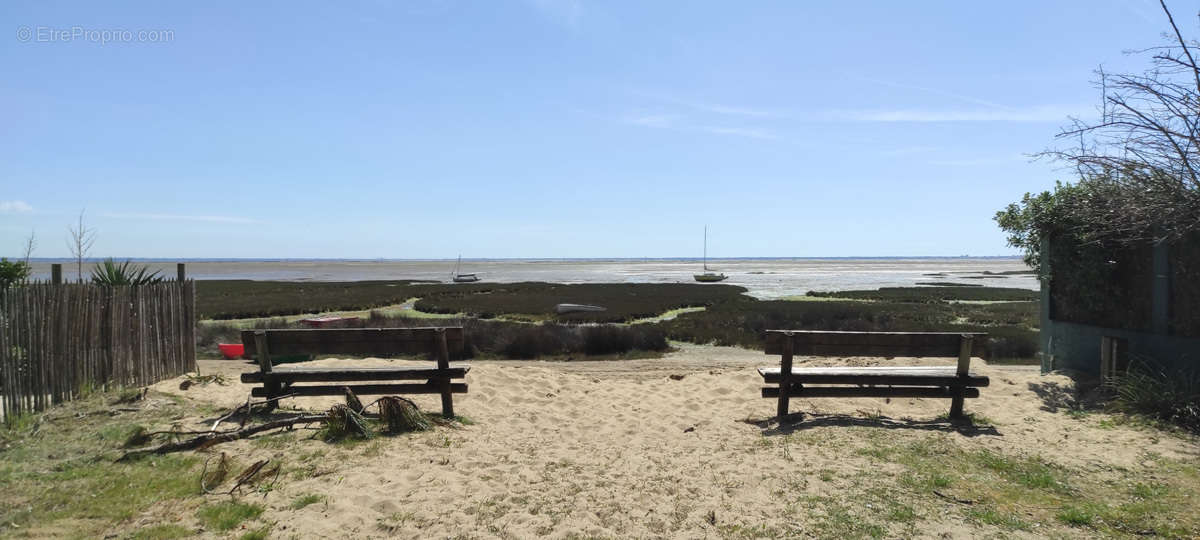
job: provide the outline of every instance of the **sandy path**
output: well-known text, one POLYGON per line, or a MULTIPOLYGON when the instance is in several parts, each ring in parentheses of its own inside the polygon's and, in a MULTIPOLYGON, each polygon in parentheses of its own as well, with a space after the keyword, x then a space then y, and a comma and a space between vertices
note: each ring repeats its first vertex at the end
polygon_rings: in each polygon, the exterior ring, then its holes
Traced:
MULTIPOLYGON (((594 535, 616 537, 720 537, 750 526, 776 531, 804 525, 806 517, 787 502, 805 493, 821 497, 846 489, 857 471, 873 466, 853 450, 881 437, 899 441, 937 435, 963 448, 992 448, 1008 454, 1034 453, 1052 457, 1063 465, 1093 468, 1136 466, 1148 450, 1171 457, 1196 457, 1198 448, 1186 441, 1133 428, 1100 428, 1090 421, 1069 418, 1053 405, 1072 385, 1067 377, 1040 375, 1035 367, 978 366, 993 382, 966 410, 989 417, 995 427, 963 433, 933 419, 948 410, 949 400, 895 399, 794 399, 792 409, 814 414, 783 431, 759 421, 774 415, 774 401, 758 397, 761 380, 753 368, 773 362, 761 353, 729 348, 686 346, 662 359, 562 363, 475 361, 468 378, 471 393, 456 397, 456 411, 476 422, 459 430, 444 429, 346 447, 301 439, 276 449, 244 441, 222 447, 246 460, 280 455, 296 469, 316 474, 297 473, 266 497, 269 519, 277 520, 276 534, 296 533, 304 537, 449 537, 460 535, 511 537, 594 535), (286 506, 301 493, 323 494, 329 501, 296 511, 286 506), (771 444, 782 433, 797 433, 822 443, 803 447, 771 444), (323 456, 304 462, 300 456, 314 452, 323 456)), ((237 383, 178 391, 178 381, 165 381, 154 388, 230 408, 244 401, 250 387, 237 383)), ((920 522, 923 534, 965 536, 988 531, 968 528, 961 520, 929 515, 920 522)), ((935 364, 947 361, 860 359, 808 361, 807 365, 935 364)), ((201 372, 225 374, 232 381, 252 366, 238 362, 202 361, 201 372)), ((290 404, 317 409, 339 401, 331 398, 306 398, 290 404)), ((418 402, 425 410, 438 410, 437 396, 419 396, 418 402)), ((355 365, 388 365, 388 360, 367 360, 355 365)))

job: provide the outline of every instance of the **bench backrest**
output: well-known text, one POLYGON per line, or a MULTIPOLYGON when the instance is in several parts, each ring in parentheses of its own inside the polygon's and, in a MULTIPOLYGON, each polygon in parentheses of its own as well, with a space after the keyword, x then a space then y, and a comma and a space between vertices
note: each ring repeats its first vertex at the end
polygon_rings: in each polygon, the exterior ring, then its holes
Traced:
POLYGON ((783 330, 766 330, 765 354, 785 354, 787 340, 791 340, 791 353, 800 356, 886 356, 929 357, 961 357, 964 336, 971 336, 969 356, 980 355, 985 349, 986 333, 940 332, 862 332, 783 330))
MULTIPOLYGON (((416 354, 437 352, 440 345, 440 336, 444 333, 448 350, 452 352, 463 351, 465 341, 463 327, 426 327, 422 328, 359 328, 337 329, 287 329, 265 330, 266 347, 270 355, 307 354, 386 355, 399 354, 416 354)), ((257 355, 256 330, 242 330, 241 336, 247 357, 257 355)))

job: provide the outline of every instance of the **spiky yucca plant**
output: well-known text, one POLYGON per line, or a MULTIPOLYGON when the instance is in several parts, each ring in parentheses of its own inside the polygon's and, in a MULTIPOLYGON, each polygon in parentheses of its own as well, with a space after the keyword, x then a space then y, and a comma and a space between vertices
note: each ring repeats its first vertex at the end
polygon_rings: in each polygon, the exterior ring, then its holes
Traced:
POLYGON ((131 261, 127 260, 122 263, 117 263, 112 258, 108 258, 92 269, 92 282, 96 284, 113 286, 118 285, 126 285, 135 286, 151 284, 162 282, 164 278, 160 276, 158 270, 152 271, 145 265, 134 265, 131 261))

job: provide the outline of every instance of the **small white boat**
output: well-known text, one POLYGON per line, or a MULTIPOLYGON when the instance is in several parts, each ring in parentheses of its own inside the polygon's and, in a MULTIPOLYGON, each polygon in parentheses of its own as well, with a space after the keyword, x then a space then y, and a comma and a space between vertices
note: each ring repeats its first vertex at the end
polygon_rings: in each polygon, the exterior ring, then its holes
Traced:
POLYGON ((703 266, 706 273, 700 274, 695 274, 694 279, 698 282, 709 283, 722 281, 729 277, 722 273, 713 273, 707 266, 707 226, 705 226, 704 235, 704 251, 703 266))
POLYGON ((562 303, 564 304, 557 304, 555 308, 556 312, 560 314, 579 312, 601 312, 606 311, 605 307, 590 305, 562 303))
POLYGON ((452 277, 452 281, 458 283, 467 283, 480 281, 481 278, 475 273, 461 273, 459 272, 461 264, 461 255, 459 255, 452 277))

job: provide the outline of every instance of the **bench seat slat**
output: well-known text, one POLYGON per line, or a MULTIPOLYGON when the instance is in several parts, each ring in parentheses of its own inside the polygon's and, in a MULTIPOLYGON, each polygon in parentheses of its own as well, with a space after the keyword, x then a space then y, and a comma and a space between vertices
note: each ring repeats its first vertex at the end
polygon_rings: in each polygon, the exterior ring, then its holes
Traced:
POLYGON ((415 367, 353 368, 278 368, 265 375, 258 371, 241 374, 241 383, 258 383, 268 379, 283 382, 320 382, 414 380, 437 378, 463 379, 470 369, 470 365, 452 364, 450 369, 443 370, 437 368, 415 367))
MULTIPOLYGON (((953 398, 954 394, 947 388, 939 387, 871 387, 867 388, 849 387, 820 387, 806 386, 802 388, 793 387, 789 392, 789 396, 797 398, 838 397, 848 398, 855 397, 936 398, 953 398)), ((762 398, 779 398, 780 387, 762 387, 762 398)), ((963 398, 978 398, 981 392, 976 388, 964 388, 963 393, 963 398)))
MULTIPOLYGON (((796 383, 825 384, 901 385, 908 386, 947 386, 959 384, 972 387, 985 387, 991 383, 988 377, 969 373, 966 377, 958 377, 955 367, 929 366, 921 367, 835 367, 793 368, 791 372, 791 380, 796 383)), ((765 367, 758 370, 765 383, 779 384, 781 370, 777 367, 765 367)))
MULTIPOLYGON (((408 383, 406 384, 378 384, 356 385, 320 386, 294 386, 283 389, 281 393, 299 396, 340 396, 344 394, 343 386, 350 388, 357 395, 426 394, 439 394, 442 390, 438 385, 408 383)), ((451 393, 468 393, 468 385, 464 383, 451 383, 450 387, 451 393)), ((266 397, 266 390, 262 386, 252 388, 251 394, 255 397, 266 397)))

